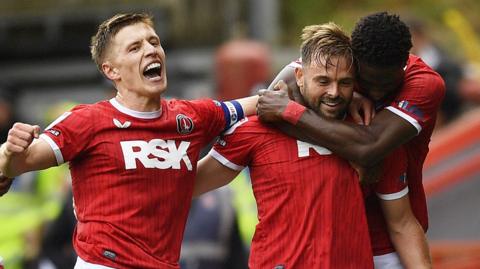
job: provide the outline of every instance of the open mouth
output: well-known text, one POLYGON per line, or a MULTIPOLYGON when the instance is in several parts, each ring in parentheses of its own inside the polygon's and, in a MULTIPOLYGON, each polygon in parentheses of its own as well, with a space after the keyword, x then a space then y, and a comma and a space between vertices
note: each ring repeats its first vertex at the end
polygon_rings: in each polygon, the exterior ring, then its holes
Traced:
POLYGON ((145 69, 144 68, 143 74, 147 79, 152 80, 161 78, 162 65, 159 63, 157 62, 149 64, 145 69))

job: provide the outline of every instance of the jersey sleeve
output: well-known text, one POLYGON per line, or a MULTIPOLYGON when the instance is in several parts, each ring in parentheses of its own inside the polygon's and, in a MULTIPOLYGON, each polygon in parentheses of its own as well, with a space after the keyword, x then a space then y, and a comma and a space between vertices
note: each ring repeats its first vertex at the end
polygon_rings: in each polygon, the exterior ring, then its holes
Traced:
POLYGON ((211 135, 210 140, 222 132, 228 129, 238 122, 244 118, 244 113, 242 107, 239 102, 235 100, 222 102, 210 99, 204 99, 200 100, 192 101, 195 106, 198 114, 201 118, 202 122, 206 124, 206 129, 207 133, 211 135))
POLYGON ((382 177, 379 182, 374 185, 373 188, 374 191, 379 198, 383 200, 393 200, 398 199, 408 194, 407 167, 407 158, 405 149, 401 147, 385 158, 383 166, 383 173, 382 177))
POLYGON ((434 120, 445 94, 445 86, 442 78, 437 74, 430 70, 431 71, 418 71, 406 78, 403 86, 400 92, 394 100, 385 108, 406 120, 416 128, 418 134, 426 126, 428 122, 434 120))
POLYGON ((92 126, 92 120, 89 109, 83 105, 74 107, 71 111, 66 112, 50 124, 41 135, 40 138, 45 140, 50 146, 54 152, 58 166, 73 159, 86 149, 93 135, 92 126))
POLYGON ((249 163, 252 155, 251 153, 255 145, 254 139, 258 138, 258 136, 253 135, 245 131, 245 124, 249 122, 247 117, 233 126, 220 136, 209 153, 212 157, 227 167, 233 170, 240 171, 244 169, 249 163))

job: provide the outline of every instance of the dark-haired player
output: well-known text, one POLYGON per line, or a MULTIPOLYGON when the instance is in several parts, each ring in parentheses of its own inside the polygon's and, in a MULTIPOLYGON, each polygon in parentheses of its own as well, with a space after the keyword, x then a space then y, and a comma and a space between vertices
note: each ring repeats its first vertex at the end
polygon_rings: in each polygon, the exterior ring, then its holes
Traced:
MULTIPOLYGON (((235 177, 245 166, 249 167, 258 210, 259 220, 252 243, 249 265, 251 269, 262 268, 372 268, 372 257, 365 220, 357 175, 347 161, 338 157, 324 147, 315 146, 288 136, 275 129, 261 123, 257 117, 250 117, 236 125, 224 134, 209 155, 200 161, 194 193, 201 193, 227 183, 235 177)), ((302 36, 302 68, 295 68, 295 82, 299 85, 301 94, 311 110, 330 119, 346 120, 346 109, 352 97, 354 85, 354 67, 349 37, 334 24, 305 26, 302 36)), ((397 179, 406 169, 406 156, 402 167, 402 152, 398 152, 396 161, 385 176, 397 179)), ((284 113, 293 122, 300 115, 294 106, 284 113)))
POLYGON ((38 139, 39 127, 16 122, 10 130, 7 140, 0 148, 0 170, 4 175, 13 176, 29 171, 43 169, 66 162, 70 163, 75 211, 78 222, 74 233, 73 242, 78 258, 75 268, 128 268, 177 269, 182 237, 192 196, 193 186, 200 149, 209 143, 211 139, 243 117, 243 112, 249 114, 255 111, 256 97, 230 102, 218 102, 208 99, 196 101, 166 100, 161 97, 167 87, 165 53, 150 16, 143 14, 118 14, 102 23, 92 41, 92 57, 102 74, 113 82, 117 90, 117 97, 94 104, 77 106, 53 122, 38 139))
MULTIPOLYGON (((408 268, 431 267, 428 246, 424 235, 417 232, 419 223, 426 232, 428 225, 426 201, 422 183, 422 166, 428 151, 428 146, 435 122, 438 109, 445 93, 444 83, 441 77, 416 56, 408 54, 412 45, 409 29, 396 15, 380 12, 363 17, 357 23, 351 35, 353 52, 357 62, 358 80, 361 92, 375 102, 377 114, 369 126, 352 124, 348 122, 324 118, 307 109, 289 133, 298 137, 307 135, 310 140, 333 151, 337 154, 364 167, 369 168, 378 165, 382 159, 400 145, 405 145, 408 159, 408 170, 406 176, 402 181, 408 182, 408 189, 391 189, 388 196, 381 196, 377 199, 367 198, 367 211, 375 258, 376 268, 402 268, 402 264, 408 268), (417 219, 412 220, 410 210, 417 219), (386 215, 383 219, 381 207, 386 215), (407 227, 401 223, 410 223, 407 227), (401 243, 397 240, 406 240, 401 243)), ((268 122, 285 121, 282 116, 289 101, 287 95, 276 92, 266 91, 259 101, 258 112, 260 119, 268 122)), ((287 66, 279 79, 292 80, 287 74, 293 69, 287 66)))

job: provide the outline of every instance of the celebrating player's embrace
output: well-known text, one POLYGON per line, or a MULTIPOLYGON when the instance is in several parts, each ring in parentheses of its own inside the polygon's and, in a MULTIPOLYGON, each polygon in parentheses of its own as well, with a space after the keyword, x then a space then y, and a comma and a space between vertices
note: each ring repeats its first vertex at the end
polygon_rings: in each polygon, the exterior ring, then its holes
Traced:
POLYGON ((260 220, 253 240, 249 264, 250 268, 373 268, 431 268, 428 246, 424 233, 427 227, 426 203, 421 180, 421 171, 434 125, 436 114, 445 91, 442 79, 417 57, 409 54, 411 43, 409 30, 396 15, 377 13, 362 18, 357 24, 350 39, 337 25, 330 23, 305 27, 302 37, 301 59, 285 67, 273 83, 280 90, 261 92, 256 116, 242 119, 255 113, 258 96, 223 103, 208 99, 194 101, 168 100, 161 98, 167 87, 165 53, 150 16, 143 14, 118 14, 102 23, 92 40, 91 54, 101 73, 115 84, 117 97, 90 105, 79 105, 56 120, 41 134, 38 126, 16 122, 0 150, 0 195, 8 190, 12 177, 28 171, 44 169, 69 161, 77 221, 73 242, 78 258, 75 268, 139 268, 178 269, 180 246, 192 196, 226 184, 247 165, 250 169, 260 220), (370 104, 361 96, 354 95, 354 89, 374 101, 377 115, 370 120, 370 112, 364 108, 362 119, 354 108, 370 104), (223 131, 222 137, 211 152, 197 165, 200 150, 223 131), (357 174, 364 178, 372 177, 379 182, 364 187, 362 196, 357 174), (288 99, 284 83, 276 83, 280 79, 284 80, 303 104, 288 99), (279 129, 264 125, 262 121, 273 122, 279 129), (286 136, 281 130, 297 138, 286 136))

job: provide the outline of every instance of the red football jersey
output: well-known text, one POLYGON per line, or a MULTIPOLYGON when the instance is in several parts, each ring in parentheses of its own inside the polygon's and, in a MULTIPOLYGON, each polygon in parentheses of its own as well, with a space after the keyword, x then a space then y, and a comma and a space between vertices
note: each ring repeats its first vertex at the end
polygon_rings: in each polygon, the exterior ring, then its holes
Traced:
MULTIPOLYGON (((445 94, 445 86, 442 78, 418 57, 413 55, 410 55, 405 71, 405 79, 402 88, 394 98, 385 108, 403 118, 415 127, 419 134, 404 145, 407 156, 407 174, 410 203, 414 214, 426 232, 428 228, 428 215, 425 194, 422 182, 422 170, 424 161, 428 152, 428 147, 433 130, 435 125, 437 113, 445 94)), ((382 242, 389 240, 389 238, 384 238, 382 242)), ((376 241, 372 240, 375 249, 376 241)), ((390 251, 394 247, 390 244, 390 251)), ((383 236, 387 233, 382 232, 383 236)), ((387 252, 378 254, 384 254, 389 252, 387 252)))
POLYGON ((407 157, 405 147, 400 147, 383 160, 383 175, 378 183, 366 186, 363 189, 366 195, 365 200, 365 205, 370 236, 372 243, 373 256, 381 255, 395 251, 390 239, 381 205, 380 204, 380 200, 393 200, 398 199, 408 194, 407 163, 407 157))
POLYGON ((296 140, 275 129, 269 128, 261 124, 256 117, 251 117, 239 123, 226 132, 216 144, 210 153, 212 157, 234 170, 241 170, 244 166, 249 166, 253 189, 257 204, 259 221, 252 242, 249 264, 250 268, 374 268, 361 190, 356 173, 346 161, 334 155, 327 149, 296 140))
POLYGON ((114 99, 90 105, 80 105, 66 113, 49 126, 42 136, 51 146, 59 163, 70 162, 75 210, 78 221, 74 235, 73 242, 77 254, 86 262, 117 268, 145 268, 166 269, 179 268, 178 263, 180 247, 186 220, 191 201, 196 168, 200 150, 223 130, 238 119, 234 106, 228 102, 222 103, 211 100, 189 101, 172 100, 168 101, 162 99, 161 104, 162 109, 157 112, 135 112, 121 105, 114 99))

